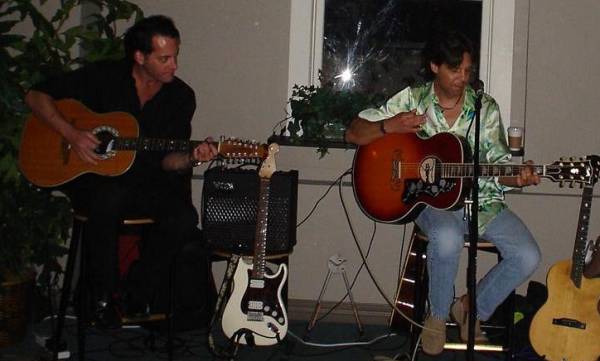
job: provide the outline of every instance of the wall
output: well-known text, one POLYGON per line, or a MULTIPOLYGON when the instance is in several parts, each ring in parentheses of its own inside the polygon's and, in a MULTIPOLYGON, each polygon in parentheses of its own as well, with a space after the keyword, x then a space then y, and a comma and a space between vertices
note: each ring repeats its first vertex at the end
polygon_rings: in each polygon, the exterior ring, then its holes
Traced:
MULTIPOLYGON (((592 0, 578 1, 576 5, 558 0, 521 0, 516 3, 515 60, 513 67, 520 70, 513 79, 513 114, 525 124, 526 159, 533 159, 539 163, 546 164, 557 160, 561 157, 582 156, 598 153, 598 143, 596 117, 597 93, 595 89, 600 79, 600 73, 595 66, 595 61, 600 55, 597 45, 598 37, 594 31, 600 9, 600 3, 592 0)), ((550 266, 558 260, 569 258, 572 252, 579 213, 581 189, 561 188, 555 183, 546 181, 539 186, 511 194, 508 198, 511 206, 521 214, 540 244, 543 252, 543 262, 533 278, 542 282, 550 266)), ((596 222, 600 206, 595 196, 590 222, 589 238, 596 238, 600 230, 600 222, 596 222)))

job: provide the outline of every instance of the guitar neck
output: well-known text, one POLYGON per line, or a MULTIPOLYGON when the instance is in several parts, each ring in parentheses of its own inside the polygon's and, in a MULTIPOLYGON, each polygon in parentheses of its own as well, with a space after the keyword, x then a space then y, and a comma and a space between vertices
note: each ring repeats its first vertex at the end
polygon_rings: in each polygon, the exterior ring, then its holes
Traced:
POLYGON ((580 289, 582 276, 585 266, 586 246, 588 235, 589 220, 591 212, 591 207, 593 196, 593 186, 586 186, 583 191, 580 208, 579 217, 572 259, 572 265, 570 277, 576 287, 580 289))
MULTIPOLYGON (((203 141, 172 139, 144 138, 116 138, 114 142, 114 150, 121 150, 148 151, 189 152, 197 146, 204 142, 203 141)), ((217 145, 220 143, 215 143, 213 144, 217 145)))
POLYGON ((265 274, 266 260, 266 249, 268 220, 268 204, 270 192, 270 179, 260 177, 260 188, 257 212, 257 223, 255 236, 253 265, 252 276, 253 279, 263 279, 265 274))
MULTIPOLYGON (((542 177, 547 177, 547 165, 532 165, 500 164, 480 164, 479 167, 480 170, 479 175, 483 177, 506 176, 518 176, 523 168, 528 167, 532 167, 534 172, 535 172, 542 177)), ((446 163, 441 165, 440 173, 443 178, 455 178, 472 177, 474 173, 475 168, 473 164, 455 163, 446 163)))

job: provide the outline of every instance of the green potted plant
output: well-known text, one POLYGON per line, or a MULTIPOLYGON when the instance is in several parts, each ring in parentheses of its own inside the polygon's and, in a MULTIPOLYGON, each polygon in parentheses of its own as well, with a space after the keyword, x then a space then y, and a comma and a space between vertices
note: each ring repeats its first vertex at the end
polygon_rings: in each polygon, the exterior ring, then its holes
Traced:
POLYGON ((118 57, 122 55, 121 39, 116 35, 116 21, 140 17, 144 15, 139 7, 127 1, 117 0, 62 0, 51 18, 45 17, 39 9, 47 1, 17 0, 4 0, 0 5, 0 136, 0 233, 2 237, 0 244, 0 331, 0 347, 17 342, 24 334, 30 312, 25 308, 31 301, 27 294, 31 293, 37 276, 38 286, 50 279, 50 274, 59 274, 62 270, 57 258, 65 254, 65 245, 71 222, 70 204, 67 199, 44 189, 40 189, 29 183, 19 172, 17 159, 22 128, 30 112, 24 104, 24 96, 28 88, 46 76, 70 70, 86 62, 118 57), (66 26, 67 21, 84 2, 96 9, 95 14, 84 19, 85 25, 66 26), (29 37, 14 31, 15 26, 23 22, 31 22, 34 31, 29 37), (74 51, 79 45, 84 56, 75 56, 80 52, 74 51))
POLYGON ((292 95, 289 100, 291 111, 290 117, 295 120, 288 123, 287 129, 290 133, 290 143, 295 144, 309 144, 317 146, 317 151, 322 159, 327 153, 329 147, 332 143, 343 144, 345 130, 360 111, 366 108, 376 106, 383 100, 383 96, 379 94, 369 94, 345 89, 341 90, 335 88, 330 84, 326 83, 322 86, 315 86, 295 85, 292 90, 292 95))

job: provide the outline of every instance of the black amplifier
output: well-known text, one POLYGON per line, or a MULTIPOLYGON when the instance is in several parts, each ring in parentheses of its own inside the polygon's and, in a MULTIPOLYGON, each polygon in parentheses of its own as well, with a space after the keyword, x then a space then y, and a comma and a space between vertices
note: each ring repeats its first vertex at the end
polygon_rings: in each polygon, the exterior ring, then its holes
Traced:
MULTIPOLYGON (((252 254, 256 229, 257 208, 260 184, 260 180, 257 171, 253 169, 214 167, 207 170, 204 175, 201 216, 204 239, 208 246, 214 249, 237 254, 252 254)), ((270 180, 270 188, 268 206, 267 239, 266 249, 267 254, 290 253, 296 242, 297 203, 298 174, 296 170, 274 172, 270 180)))

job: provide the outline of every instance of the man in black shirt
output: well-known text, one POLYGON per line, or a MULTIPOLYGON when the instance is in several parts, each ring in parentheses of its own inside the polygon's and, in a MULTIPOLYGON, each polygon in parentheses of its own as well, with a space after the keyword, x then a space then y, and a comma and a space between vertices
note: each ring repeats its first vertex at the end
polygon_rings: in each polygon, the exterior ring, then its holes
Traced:
MULTIPOLYGON (((118 229, 120 220, 131 212, 153 218, 157 225, 144 244, 141 267, 146 280, 144 294, 148 302, 164 304, 160 298, 168 296, 165 289, 168 279, 168 268, 177 250, 190 239, 198 222, 198 215, 191 201, 190 178, 192 166, 216 157, 217 150, 208 139, 189 153, 175 152, 138 152, 131 168, 123 175, 116 177, 101 177, 87 173, 66 185, 65 191, 71 199, 75 210, 88 214, 86 240, 90 257, 90 282, 101 310, 100 321, 114 322, 115 295, 118 290, 118 229)), ((194 91, 175 75, 180 41, 180 35, 171 19, 164 16, 153 16, 141 20, 125 33, 126 58, 121 61, 93 64, 37 85, 26 94, 26 102, 36 116, 46 122, 63 136, 77 156, 87 162, 95 164, 102 159, 93 151, 100 142, 91 132, 73 127, 56 108, 53 101, 65 98, 73 98, 80 101, 93 111, 99 113, 121 111, 129 113, 137 118, 140 128, 140 136, 151 138, 190 139, 191 121, 196 106, 194 91)))

